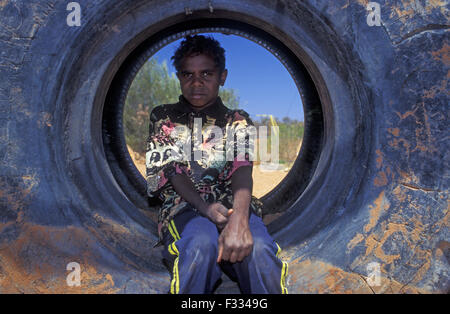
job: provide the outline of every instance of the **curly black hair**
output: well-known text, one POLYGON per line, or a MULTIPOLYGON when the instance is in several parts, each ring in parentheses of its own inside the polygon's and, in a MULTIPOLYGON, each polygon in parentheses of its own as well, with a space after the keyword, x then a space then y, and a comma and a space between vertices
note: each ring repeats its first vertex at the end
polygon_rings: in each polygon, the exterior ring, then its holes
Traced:
POLYGON ((171 58, 173 65, 177 71, 180 71, 183 58, 191 56, 200 54, 204 54, 210 56, 214 61, 221 74, 225 68, 225 50, 221 47, 219 42, 210 36, 196 35, 193 36, 189 35, 184 38, 184 39, 171 58))

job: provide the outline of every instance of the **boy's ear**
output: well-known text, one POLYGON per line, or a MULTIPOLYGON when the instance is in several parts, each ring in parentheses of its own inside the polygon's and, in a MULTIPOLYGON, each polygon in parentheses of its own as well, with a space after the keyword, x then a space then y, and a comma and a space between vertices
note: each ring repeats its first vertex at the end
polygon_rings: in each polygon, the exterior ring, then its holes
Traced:
POLYGON ((220 84, 222 87, 225 83, 227 76, 228 73, 227 69, 224 69, 221 74, 220 77, 220 84))

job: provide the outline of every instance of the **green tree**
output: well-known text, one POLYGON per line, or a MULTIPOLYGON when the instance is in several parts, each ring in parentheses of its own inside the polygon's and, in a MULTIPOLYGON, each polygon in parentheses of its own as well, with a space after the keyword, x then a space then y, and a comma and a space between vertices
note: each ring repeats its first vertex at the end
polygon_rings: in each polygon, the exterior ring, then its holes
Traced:
POLYGON ((129 89, 125 103, 123 119, 126 143, 135 151, 141 154, 145 153, 145 143, 148 133, 149 114, 155 106, 166 103, 173 103, 177 101, 180 90, 177 78, 172 74, 170 76, 166 62, 159 63, 156 58, 152 58, 145 63, 137 74, 129 89))
POLYGON ((219 95, 224 105, 231 109, 237 109, 239 108, 240 98, 237 94, 234 89, 227 89, 221 88, 219 91, 219 95))

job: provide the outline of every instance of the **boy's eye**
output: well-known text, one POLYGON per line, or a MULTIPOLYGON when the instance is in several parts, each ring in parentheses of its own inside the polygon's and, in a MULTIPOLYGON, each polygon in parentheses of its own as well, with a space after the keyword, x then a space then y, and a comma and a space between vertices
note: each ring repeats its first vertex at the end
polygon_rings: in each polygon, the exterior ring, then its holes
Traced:
MULTIPOLYGON (((209 71, 204 71, 206 72, 201 72, 200 77, 206 79, 210 79, 213 74, 213 72, 209 71)), ((185 72, 181 74, 184 79, 192 79, 193 75, 193 73, 188 73, 185 72)))

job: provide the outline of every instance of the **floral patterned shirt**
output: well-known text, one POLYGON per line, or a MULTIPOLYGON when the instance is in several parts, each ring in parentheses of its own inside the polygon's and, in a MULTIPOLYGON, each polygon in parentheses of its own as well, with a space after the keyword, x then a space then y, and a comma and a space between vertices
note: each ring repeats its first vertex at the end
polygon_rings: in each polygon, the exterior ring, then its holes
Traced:
MULTIPOLYGON (((186 174, 192 181, 200 196, 208 203, 220 202, 227 208, 233 208, 233 195, 231 187, 231 176, 241 166, 253 166, 253 159, 254 137, 249 135, 247 127, 254 125, 247 112, 239 109, 235 110, 228 109, 222 102, 220 97, 211 105, 199 111, 195 111, 187 100, 181 95, 178 102, 174 104, 166 104, 155 107, 150 114, 149 135, 146 148, 147 194, 151 197, 159 197, 163 202, 158 215, 158 228, 159 240, 158 245, 167 229, 169 221, 176 215, 186 210, 197 210, 177 194, 170 182, 171 177, 177 174, 186 174)), ((261 218, 263 203, 253 195, 250 204, 250 209, 261 218)))

